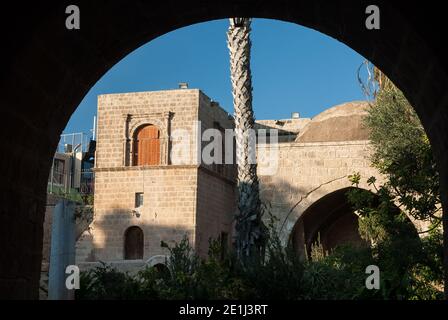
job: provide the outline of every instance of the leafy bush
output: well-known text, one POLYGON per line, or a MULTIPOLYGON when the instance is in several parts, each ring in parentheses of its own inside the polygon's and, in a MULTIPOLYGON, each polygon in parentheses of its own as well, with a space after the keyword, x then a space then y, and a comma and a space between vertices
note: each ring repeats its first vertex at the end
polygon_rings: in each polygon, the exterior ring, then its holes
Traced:
POLYGON ((132 299, 136 299, 140 298, 139 292, 140 290, 140 286, 136 279, 125 273, 120 272, 113 268, 103 263, 102 265, 86 272, 81 272, 80 279, 80 289, 76 291, 76 299, 85 300, 109 300, 132 299))
MULTIPOLYGON (((278 300, 339 299, 437 299, 442 298, 438 280, 441 276, 440 247, 440 238, 438 234, 431 238, 425 239, 419 246, 420 251, 407 243, 408 248, 400 247, 400 242, 384 242, 371 248, 366 246, 354 247, 350 245, 339 246, 327 255, 311 253, 312 260, 303 260, 289 247, 283 247, 277 237, 271 234, 266 250, 266 259, 262 261, 253 261, 249 264, 241 265, 231 253, 223 254, 218 240, 210 240, 208 259, 200 259, 196 254, 186 238, 172 247, 164 246, 168 248, 170 255, 166 262, 167 266, 166 273, 151 267, 143 270, 133 277, 105 265, 81 274, 81 289, 77 293, 77 299, 133 299, 168 300, 217 299, 221 300, 260 299, 278 300), (365 267, 372 264, 378 265, 381 271, 381 290, 367 290, 365 284, 365 267)), ((319 242, 313 249, 319 251, 319 242)))

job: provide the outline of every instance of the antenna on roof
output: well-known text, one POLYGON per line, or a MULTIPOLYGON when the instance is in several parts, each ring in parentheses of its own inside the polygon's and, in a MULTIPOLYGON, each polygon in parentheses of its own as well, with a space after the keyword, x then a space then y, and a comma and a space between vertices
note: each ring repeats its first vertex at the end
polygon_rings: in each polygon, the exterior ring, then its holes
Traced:
POLYGON ((94 116, 93 121, 92 137, 92 140, 96 140, 96 116, 94 116))

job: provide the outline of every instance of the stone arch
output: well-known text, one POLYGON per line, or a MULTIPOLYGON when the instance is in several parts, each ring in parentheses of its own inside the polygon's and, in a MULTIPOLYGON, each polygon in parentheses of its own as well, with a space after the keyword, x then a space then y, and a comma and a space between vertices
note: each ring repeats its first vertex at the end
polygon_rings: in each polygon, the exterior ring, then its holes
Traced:
POLYGON ((152 257, 146 261, 146 266, 152 268, 156 269, 158 273, 159 273, 163 276, 168 276, 171 274, 169 269, 167 265, 167 262, 168 256, 162 255, 157 255, 152 257))
POLYGON ((167 129, 165 122, 161 119, 153 116, 154 117, 146 117, 138 119, 134 121, 130 120, 130 126, 128 132, 128 134, 126 134, 126 138, 130 138, 133 137, 138 129, 146 125, 153 125, 157 127, 159 129, 161 136, 165 136, 168 134, 167 129))
POLYGON ((310 254, 311 245, 319 240, 324 250, 327 252, 341 244, 350 243, 357 245, 366 244, 361 238, 358 231, 358 218, 348 202, 346 196, 346 192, 355 187, 345 187, 326 194, 306 208, 302 213, 292 230, 289 240, 296 251, 303 255, 305 251, 310 254))
MULTIPOLYGON (((350 189, 361 189, 366 190, 376 195, 374 190, 359 186, 355 186, 349 186, 343 187, 324 194, 319 198, 311 203, 306 204, 291 229, 290 233, 285 241, 292 245, 296 252, 304 256, 306 251, 310 255, 311 245, 319 240, 324 250, 328 252, 338 245, 349 243, 356 245, 368 245, 365 241, 361 239, 358 230, 358 215, 356 214, 348 201, 346 194, 350 189)), ((416 237, 418 235, 419 227, 409 215, 404 212, 407 217, 408 222, 415 232, 416 237)), ((397 212, 401 211, 397 203, 394 207, 397 212)))
MULTIPOLYGON (((322 32, 346 44, 370 60, 384 71, 398 86, 416 109, 429 136, 440 172, 442 201, 444 212, 448 211, 448 126, 448 70, 447 51, 440 43, 440 35, 433 30, 444 30, 444 12, 435 10, 425 4, 406 6, 388 1, 378 1, 381 12, 381 27, 378 31, 365 29, 365 9, 369 3, 365 1, 352 2, 319 0, 311 1, 279 0, 257 1, 230 0, 223 2, 192 0, 186 5, 173 6, 171 2, 160 2, 156 7, 151 2, 131 1, 126 2, 127 9, 113 5, 100 5, 96 2, 82 2, 82 11, 90 13, 83 16, 82 29, 67 31, 62 23, 66 3, 38 3, 34 9, 23 11, 19 3, 11 5, 9 9, 13 14, 5 16, 0 22, 1 29, 15 31, 4 36, 4 60, 9 62, 2 70, 0 81, 3 94, 2 100, 5 107, 0 110, 1 117, 7 120, 1 128, 2 132, 1 148, 8 151, 8 156, 0 159, 2 174, 0 241, 2 253, 2 267, 0 271, 0 298, 38 298, 46 186, 52 157, 62 131, 73 112, 87 92, 102 75, 127 54, 141 45, 163 34, 181 27, 204 21, 235 16, 261 17, 293 22, 322 32), (420 16, 432 17, 422 25, 420 16), (114 25, 110 21, 120 21, 114 25)), ((448 219, 444 219, 444 228, 448 231, 448 219)), ((448 246, 444 255, 448 262, 448 246)), ((447 231, 444 242, 448 243, 447 231)))
MULTIPOLYGON (((298 199, 294 208, 286 218, 280 225, 280 238, 283 244, 286 245, 290 239, 291 234, 298 221, 306 210, 315 203, 327 195, 342 189, 346 189, 352 187, 352 183, 349 181, 348 176, 344 176, 335 179, 329 182, 319 186, 309 191, 303 197, 298 199)), ((364 178, 362 182, 361 182, 358 187, 368 190, 373 191, 372 187, 368 186, 364 178)))
POLYGON ((166 261, 168 257, 169 256, 163 255, 156 255, 151 257, 146 261, 146 265, 150 267, 153 267, 159 264, 161 264, 166 265, 166 261))

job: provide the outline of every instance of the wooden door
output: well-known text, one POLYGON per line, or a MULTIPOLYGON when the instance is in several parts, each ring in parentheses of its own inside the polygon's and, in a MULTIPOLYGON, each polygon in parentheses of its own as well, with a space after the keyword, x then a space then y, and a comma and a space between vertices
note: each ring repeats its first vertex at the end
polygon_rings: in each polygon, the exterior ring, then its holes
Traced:
POLYGON ((125 260, 130 260, 143 259, 144 238, 142 229, 136 226, 128 228, 125 234, 124 256, 125 260))
POLYGON ((134 140, 134 152, 133 156, 134 160, 134 165, 156 165, 160 164, 160 146, 159 131, 157 127, 153 125, 148 125, 141 128, 137 133, 134 140))

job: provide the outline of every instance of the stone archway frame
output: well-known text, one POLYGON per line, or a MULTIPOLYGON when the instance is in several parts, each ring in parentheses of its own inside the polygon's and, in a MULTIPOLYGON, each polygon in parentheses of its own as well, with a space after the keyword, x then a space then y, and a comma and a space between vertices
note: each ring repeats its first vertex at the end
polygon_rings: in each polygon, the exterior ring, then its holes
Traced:
MULTIPOLYGON (((288 214, 287 218, 281 222, 279 235, 282 244, 286 246, 290 239, 297 223, 310 206, 317 202, 324 197, 339 190, 348 188, 355 187, 349 180, 347 175, 343 177, 337 178, 326 183, 322 184, 315 188, 310 190, 310 191, 299 199, 288 214)), ((415 219, 405 211, 403 211, 409 220, 415 227, 416 231, 420 232, 424 229, 428 229, 428 224, 427 224, 415 219)), ((373 186, 368 185, 367 180, 363 179, 356 187, 357 188, 366 190, 376 194, 376 191, 373 186)), ((395 206, 400 207, 399 203, 395 201, 395 206)))
MULTIPOLYGON (((339 190, 354 187, 352 183, 348 180, 348 175, 347 175, 334 179, 315 187, 299 199, 297 201, 286 217, 285 221, 281 221, 279 236, 282 244, 286 246, 288 243, 295 227, 298 221, 310 206, 318 201, 327 195, 339 190)), ((356 187, 374 192, 373 187, 368 185, 367 182, 362 182, 356 187)))
POLYGON ((158 264, 161 264, 166 265, 166 262, 169 256, 165 255, 156 255, 151 257, 144 263, 149 267, 153 267, 158 264))
POLYGON ((169 157, 170 149, 171 120, 174 114, 173 112, 164 112, 162 113, 129 114, 123 114, 124 123, 123 144, 123 158, 122 160, 123 166, 132 166, 132 155, 134 151, 133 138, 137 130, 142 126, 151 124, 157 127, 160 133, 160 165, 169 165, 170 161, 169 157))

